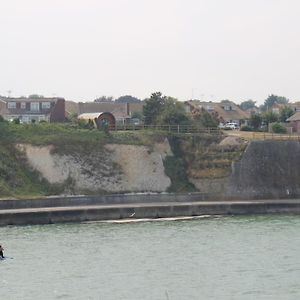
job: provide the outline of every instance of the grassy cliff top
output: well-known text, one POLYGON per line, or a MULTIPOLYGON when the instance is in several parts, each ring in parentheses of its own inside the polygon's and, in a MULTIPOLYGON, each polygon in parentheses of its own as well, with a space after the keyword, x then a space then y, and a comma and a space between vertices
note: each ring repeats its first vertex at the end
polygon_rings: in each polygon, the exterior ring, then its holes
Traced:
POLYGON ((151 146, 154 142, 159 142, 166 136, 164 132, 139 130, 135 131, 125 131, 117 132, 111 131, 108 133, 94 129, 82 129, 75 125, 71 124, 51 124, 47 123, 31 124, 16 124, 4 122, 0 122, 0 144, 19 144, 21 143, 41 146, 46 145, 62 146, 79 144, 87 146, 100 146, 107 143, 126 144, 151 146))

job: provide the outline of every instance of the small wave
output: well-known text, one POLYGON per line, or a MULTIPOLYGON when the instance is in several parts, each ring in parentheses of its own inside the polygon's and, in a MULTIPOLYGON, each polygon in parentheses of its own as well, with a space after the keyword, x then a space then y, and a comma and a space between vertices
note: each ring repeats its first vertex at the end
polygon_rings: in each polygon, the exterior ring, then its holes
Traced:
POLYGON ((83 222, 84 224, 103 223, 113 223, 117 224, 130 223, 151 222, 155 222, 172 221, 177 221, 192 220, 208 218, 215 217, 217 216, 213 215, 215 216, 209 215, 202 215, 200 216, 181 216, 177 217, 157 218, 152 218, 128 219, 129 218, 123 219, 111 220, 91 221, 83 222))

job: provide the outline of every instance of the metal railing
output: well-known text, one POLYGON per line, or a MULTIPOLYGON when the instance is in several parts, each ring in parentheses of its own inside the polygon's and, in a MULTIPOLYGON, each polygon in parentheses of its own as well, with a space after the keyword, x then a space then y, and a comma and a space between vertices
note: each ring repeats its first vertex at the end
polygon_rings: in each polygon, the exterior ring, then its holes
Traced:
POLYGON ((228 132, 227 131, 228 135, 233 136, 244 138, 250 140, 268 140, 289 141, 300 141, 300 135, 296 134, 288 133, 284 134, 280 134, 265 132, 246 132, 238 131, 236 132, 228 132))
POLYGON ((189 125, 148 125, 140 124, 142 125, 126 124, 116 124, 114 129, 117 131, 136 130, 143 130, 162 131, 176 133, 180 133, 199 134, 203 133, 212 134, 221 134, 222 132, 220 129, 216 128, 206 128, 189 125))

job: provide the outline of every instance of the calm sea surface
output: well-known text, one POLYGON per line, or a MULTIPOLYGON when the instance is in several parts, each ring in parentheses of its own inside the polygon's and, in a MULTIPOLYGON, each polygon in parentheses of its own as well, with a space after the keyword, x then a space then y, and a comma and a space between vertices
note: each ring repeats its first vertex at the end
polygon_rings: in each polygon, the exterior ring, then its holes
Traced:
POLYGON ((2 299, 99 299, 126 300, 161 299, 165 300, 204 299, 300 299, 300 216, 258 216, 256 217, 233 217, 213 218, 190 221, 178 221, 118 224, 103 224, 105 223, 10 227, 0 227, 0 240, 5 248, 5 255, 14 257, 0 262, 0 295, 2 299))

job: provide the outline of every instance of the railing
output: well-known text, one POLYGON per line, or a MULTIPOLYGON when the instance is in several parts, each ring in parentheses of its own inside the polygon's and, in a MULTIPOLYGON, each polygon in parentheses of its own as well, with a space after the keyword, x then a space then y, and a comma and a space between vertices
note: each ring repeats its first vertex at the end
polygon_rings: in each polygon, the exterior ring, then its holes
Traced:
POLYGON ((250 140, 268 140, 289 141, 287 140, 294 141, 300 141, 300 135, 288 133, 289 134, 278 134, 266 132, 252 132, 238 131, 234 131, 228 132, 227 130, 228 135, 235 136, 243 138, 250 140))
POLYGON ((222 133, 220 129, 216 128, 206 128, 188 125, 148 125, 120 124, 116 124, 115 129, 116 131, 135 130, 146 130, 159 131, 163 131, 177 133, 182 133, 199 134, 203 133, 214 134, 220 134, 222 133))

